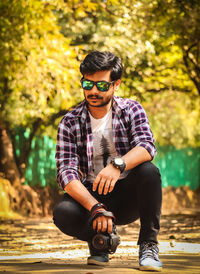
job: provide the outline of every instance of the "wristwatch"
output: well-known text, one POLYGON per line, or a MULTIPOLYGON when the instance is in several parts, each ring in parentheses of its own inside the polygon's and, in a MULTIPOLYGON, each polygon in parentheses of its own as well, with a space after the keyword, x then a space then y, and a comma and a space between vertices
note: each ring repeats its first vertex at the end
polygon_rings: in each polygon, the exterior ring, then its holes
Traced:
POLYGON ((125 170, 126 166, 125 162, 124 161, 121 157, 116 157, 111 160, 111 164, 116 168, 120 170, 120 174, 121 173, 125 170))

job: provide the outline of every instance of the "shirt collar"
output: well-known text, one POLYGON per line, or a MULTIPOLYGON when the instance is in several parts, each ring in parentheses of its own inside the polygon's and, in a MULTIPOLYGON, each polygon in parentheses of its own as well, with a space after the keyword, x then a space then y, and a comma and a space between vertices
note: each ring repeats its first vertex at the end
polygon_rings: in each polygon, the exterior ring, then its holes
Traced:
POLYGON ((112 107, 116 114, 118 114, 120 116, 123 109, 125 109, 127 105, 126 106, 126 102, 123 98, 115 96, 113 98, 113 102, 112 107))

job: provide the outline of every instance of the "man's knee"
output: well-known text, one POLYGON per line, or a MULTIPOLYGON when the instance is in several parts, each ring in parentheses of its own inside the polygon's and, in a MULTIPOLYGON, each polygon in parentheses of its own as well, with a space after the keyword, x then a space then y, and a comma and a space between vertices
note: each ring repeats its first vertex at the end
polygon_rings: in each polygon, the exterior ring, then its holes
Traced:
POLYGON ((55 225, 64 233, 70 236, 75 237, 81 240, 87 240, 89 236, 88 235, 88 221, 90 216, 86 209, 85 210, 82 206, 72 199, 68 199, 70 200, 64 200, 59 203, 55 208, 53 212, 53 220, 55 225))
POLYGON ((79 217, 80 216, 81 206, 79 205, 74 201, 69 200, 65 200, 63 199, 62 201, 58 203, 53 212, 53 217, 54 223, 58 226, 63 224, 76 222, 76 221, 79 217))
POLYGON ((150 181, 155 182, 160 184, 161 182, 161 176, 158 168, 151 162, 145 162, 141 164, 136 168, 137 170, 137 175, 142 179, 145 181, 150 181))
POLYGON ((55 224, 55 225, 59 227, 64 222, 66 222, 66 220, 70 219, 71 212, 70 203, 71 202, 66 201, 63 201, 59 202, 56 206, 53 211, 53 220, 55 224))

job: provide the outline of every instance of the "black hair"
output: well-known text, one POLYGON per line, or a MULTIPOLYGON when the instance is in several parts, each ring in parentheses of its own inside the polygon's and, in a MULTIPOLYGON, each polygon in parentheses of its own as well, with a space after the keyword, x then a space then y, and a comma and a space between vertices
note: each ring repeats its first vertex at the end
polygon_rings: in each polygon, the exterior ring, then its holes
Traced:
POLYGON ((111 72, 110 77, 111 75, 111 81, 113 81, 121 78, 123 70, 123 66, 120 58, 116 56, 116 55, 112 53, 107 51, 103 52, 97 51, 92 51, 92 52, 88 54, 80 65, 80 71, 83 76, 86 74, 93 74, 98 71, 103 71, 110 70, 111 72))

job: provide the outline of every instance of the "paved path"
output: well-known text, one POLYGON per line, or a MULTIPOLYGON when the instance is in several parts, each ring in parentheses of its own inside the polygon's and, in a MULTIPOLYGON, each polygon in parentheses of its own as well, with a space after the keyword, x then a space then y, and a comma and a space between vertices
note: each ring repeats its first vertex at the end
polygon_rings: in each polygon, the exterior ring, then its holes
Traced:
MULTIPOLYGON (((25 259, 17 260, 12 260, 4 261, 0 262, 0 272, 7 273, 58 273, 56 274, 65 273, 72 273, 77 274, 81 273, 88 274, 99 274, 104 273, 115 274, 119 273, 123 274, 125 273, 129 274, 140 273, 148 273, 146 272, 138 270, 138 264, 136 255, 131 258, 127 259, 115 259, 111 260, 110 265, 105 267, 92 266, 88 266, 85 264, 85 260, 79 259, 68 260, 66 259, 45 259, 39 260, 33 259, 23 260, 25 259)), ((200 274, 200 256, 188 254, 182 255, 162 255, 160 256, 164 266, 162 273, 169 273, 178 274, 182 273, 195 274, 200 274)))
MULTIPOLYGON (((94 274, 103 273, 115 274, 120 273, 147 273, 138 270, 138 249, 136 242, 138 235, 139 222, 126 226, 117 228, 121 238, 121 243, 115 254, 111 255, 110 265, 103 268, 101 267, 87 266, 86 261, 88 254, 87 245, 81 241, 75 240, 63 234, 55 227, 50 218, 43 219, 26 219, 1 221, 0 226, 0 273, 74 273, 94 274)), ((174 213, 163 215, 161 221, 161 231, 159 237, 160 247, 160 257, 164 265, 162 273, 169 273, 178 274, 182 273, 195 274, 200 274, 200 211, 183 211, 180 213, 174 213)))

